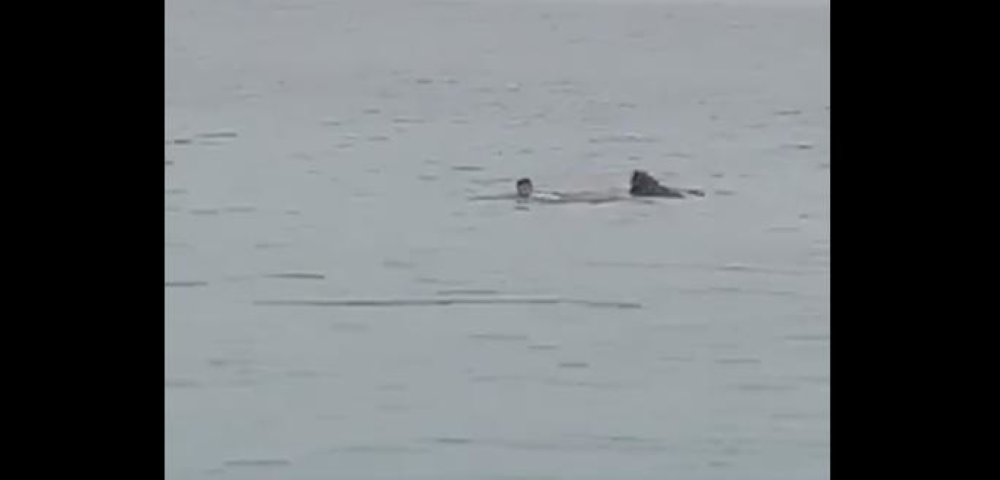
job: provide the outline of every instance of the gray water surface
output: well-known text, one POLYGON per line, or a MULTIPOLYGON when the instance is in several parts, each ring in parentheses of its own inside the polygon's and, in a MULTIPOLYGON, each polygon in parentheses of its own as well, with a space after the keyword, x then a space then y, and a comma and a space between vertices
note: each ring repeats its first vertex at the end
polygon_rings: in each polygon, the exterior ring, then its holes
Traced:
POLYGON ((830 310, 829 305, 829 7, 583 2, 172 0, 166 1, 165 190, 166 478, 313 479, 829 479, 830 310), (528 175, 544 190, 623 189, 633 168, 645 168, 669 185, 703 188, 708 196, 689 200, 519 207, 508 201, 473 202, 473 196, 510 193, 517 178, 528 175))

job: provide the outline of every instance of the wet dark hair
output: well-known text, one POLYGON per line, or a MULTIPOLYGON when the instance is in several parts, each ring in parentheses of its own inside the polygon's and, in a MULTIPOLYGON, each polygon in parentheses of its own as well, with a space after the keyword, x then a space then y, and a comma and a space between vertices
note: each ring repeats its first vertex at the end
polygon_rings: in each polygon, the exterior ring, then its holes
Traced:
POLYGON ((518 180, 517 179, 516 187, 520 187, 523 185, 531 185, 532 183, 530 179, 528 178, 522 178, 518 180))

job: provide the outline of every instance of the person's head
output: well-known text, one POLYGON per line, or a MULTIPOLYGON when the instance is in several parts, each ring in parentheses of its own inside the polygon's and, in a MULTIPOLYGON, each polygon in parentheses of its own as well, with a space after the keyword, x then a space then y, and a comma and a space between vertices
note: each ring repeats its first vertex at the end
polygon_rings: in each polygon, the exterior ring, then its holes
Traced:
POLYGON ((529 197, 533 192, 533 186, 531 180, 527 178, 521 178, 516 182, 517 193, 519 197, 529 197))

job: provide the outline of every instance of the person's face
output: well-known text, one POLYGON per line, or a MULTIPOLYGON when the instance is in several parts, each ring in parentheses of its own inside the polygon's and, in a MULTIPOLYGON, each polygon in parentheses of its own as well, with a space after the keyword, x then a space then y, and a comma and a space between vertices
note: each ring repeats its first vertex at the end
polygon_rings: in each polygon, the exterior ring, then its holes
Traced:
POLYGON ((523 197, 527 197, 531 195, 533 191, 532 184, 526 182, 517 185, 517 191, 519 196, 523 197))

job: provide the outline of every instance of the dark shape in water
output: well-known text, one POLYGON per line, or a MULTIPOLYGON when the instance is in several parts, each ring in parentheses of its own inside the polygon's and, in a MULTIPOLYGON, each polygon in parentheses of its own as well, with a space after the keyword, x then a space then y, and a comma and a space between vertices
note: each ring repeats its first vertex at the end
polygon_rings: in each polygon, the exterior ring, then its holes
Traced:
POLYGON ((629 193, 633 196, 642 197, 683 198, 689 195, 696 196, 704 196, 704 191, 693 189, 677 189, 664 186, 657 180, 647 172, 642 170, 635 170, 632 175, 630 182, 630 189, 629 193))

